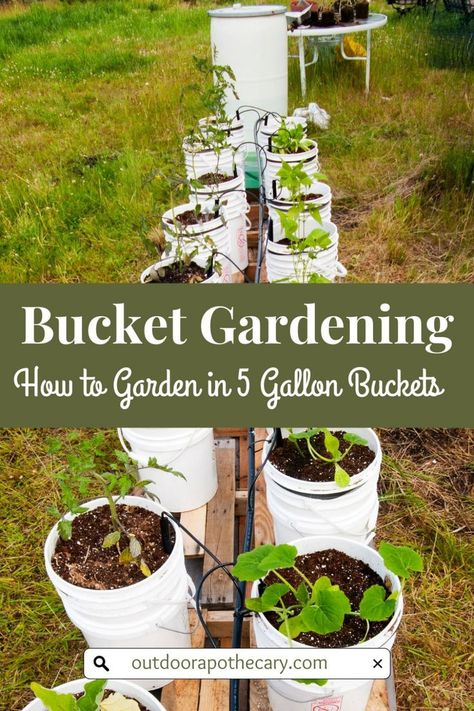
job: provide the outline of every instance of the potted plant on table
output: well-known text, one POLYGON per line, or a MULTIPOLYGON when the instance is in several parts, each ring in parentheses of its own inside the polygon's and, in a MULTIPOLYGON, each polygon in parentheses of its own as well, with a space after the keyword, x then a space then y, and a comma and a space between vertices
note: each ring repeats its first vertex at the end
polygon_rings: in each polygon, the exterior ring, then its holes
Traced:
MULTIPOLYGON (((315 537, 294 541, 292 545, 263 545, 238 557, 233 573, 239 580, 253 582, 251 597, 245 601, 246 608, 254 612, 253 625, 258 648, 307 646, 331 648, 361 646, 372 648, 391 648, 402 618, 403 606, 402 588, 413 572, 421 572, 423 567, 421 556, 409 547, 382 543, 378 553, 372 548, 342 538, 315 537)), ((278 679, 268 681, 269 700, 273 711, 297 711, 302 708, 322 708, 331 701, 344 711, 358 711, 366 707, 373 682, 364 680, 336 680, 318 679, 302 682, 278 679)))
POLYGON ((356 19, 360 20, 364 20, 368 19, 369 13, 369 4, 368 0, 358 0, 355 4, 355 15, 356 19))
POLYGON ((273 519, 275 538, 277 543, 287 542, 295 538, 326 534, 346 537, 362 543, 368 543, 373 538, 378 512, 377 486, 382 458, 380 444, 376 434, 372 429, 356 428, 333 429, 321 428, 291 429, 285 430, 277 429, 264 446, 266 492, 268 507, 273 519))
POLYGON ((321 27, 332 27, 336 25, 336 13, 335 13, 332 0, 323 0, 321 4, 321 10, 320 19, 319 23, 321 27))
MULTIPOLYGON (((180 528, 163 516, 164 508, 153 498, 133 495, 137 489, 146 489, 147 481, 140 480, 137 470, 124 452, 116 451, 112 458, 105 452, 103 434, 99 433, 89 440, 79 440, 67 457, 67 467, 57 472, 64 515, 56 508, 50 509, 53 515, 60 518, 47 537, 44 553, 47 574, 62 600, 66 612, 72 623, 79 628, 90 647, 151 646, 187 647, 190 643, 187 608, 189 600, 189 582, 184 563, 183 543, 180 528), (103 493, 101 498, 89 499, 98 492, 103 493)), ((63 450, 60 440, 51 440, 50 451, 56 455, 63 450)), ((167 682, 150 680, 146 684, 148 688, 157 688, 167 682)), ((149 465, 172 473, 173 469, 151 461, 149 465)))
POLYGON ((68 682, 53 689, 48 689, 35 682, 31 683, 31 688, 37 699, 28 704, 23 711, 166 711, 162 704, 150 693, 132 682, 112 680, 108 681, 102 680, 89 681, 83 679, 68 682))
POLYGON ((354 22, 355 16, 355 12, 354 7, 353 0, 342 0, 339 10, 340 18, 341 23, 348 24, 354 22))

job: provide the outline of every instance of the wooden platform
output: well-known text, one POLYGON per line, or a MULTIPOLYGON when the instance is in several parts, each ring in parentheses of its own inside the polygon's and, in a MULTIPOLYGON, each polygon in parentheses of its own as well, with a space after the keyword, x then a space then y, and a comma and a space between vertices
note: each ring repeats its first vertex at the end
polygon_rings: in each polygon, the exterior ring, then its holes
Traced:
MULTIPOLYGON (((213 500, 199 509, 182 514, 181 522, 200 539, 224 562, 232 562, 241 549, 245 522, 248 466, 247 431, 242 429, 215 429, 216 454, 219 488, 213 500)), ((168 711, 226 711, 229 707, 229 680, 180 680, 167 685, 161 692, 161 701, 168 711)), ((231 647, 234 599, 234 588, 226 573, 218 571, 210 575, 203 589, 202 602, 205 618, 211 633, 222 648, 231 647)), ((256 504, 254 534, 254 545, 273 542, 272 520, 266 505, 264 476, 258 478, 256 486, 256 504)), ((240 681, 240 711, 270 711, 265 681, 240 681)), ((214 561, 187 536, 185 543, 187 565, 191 575, 197 579, 214 565, 214 561)), ((389 705, 386 682, 376 681, 366 711, 394 711, 389 705)), ((207 646, 204 630, 198 623, 196 613, 190 610, 193 648, 207 646)), ((247 648, 252 642, 250 621, 246 618, 243 629, 242 646, 247 648)), ((258 467, 265 430, 256 430, 255 436, 258 467)))

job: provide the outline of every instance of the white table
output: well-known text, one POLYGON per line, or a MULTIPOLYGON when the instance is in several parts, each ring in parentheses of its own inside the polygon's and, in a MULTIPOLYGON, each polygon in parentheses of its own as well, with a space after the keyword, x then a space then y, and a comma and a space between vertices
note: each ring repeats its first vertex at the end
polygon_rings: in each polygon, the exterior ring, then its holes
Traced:
MULTIPOLYGON (((353 23, 342 24, 331 27, 314 27, 302 25, 295 29, 288 29, 288 38, 298 38, 298 55, 288 55, 299 59, 302 97, 306 98, 306 68, 316 63, 319 57, 318 44, 330 43, 339 41, 341 54, 344 59, 350 61, 366 61, 365 84, 365 92, 369 92, 370 81, 371 35, 372 30, 382 27, 387 23, 387 16, 379 13, 370 13, 367 20, 357 20, 353 23), (366 52, 366 57, 351 57, 346 55, 344 51, 344 35, 358 33, 363 32, 367 33, 366 52), (304 42, 305 38, 312 38, 314 50, 312 61, 305 63, 305 49, 304 42)), ((287 13, 287 18, 292 19, 293 13, 287 13)))

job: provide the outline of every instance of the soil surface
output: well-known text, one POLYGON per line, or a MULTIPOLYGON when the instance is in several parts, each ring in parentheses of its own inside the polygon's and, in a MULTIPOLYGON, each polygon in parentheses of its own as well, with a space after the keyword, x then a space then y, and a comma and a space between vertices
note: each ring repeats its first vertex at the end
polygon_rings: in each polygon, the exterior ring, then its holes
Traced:
MULTIPOLYGON (((316 581, 319 577, 326 576, 344 592, 349 599, 353 611, 358 610, 363 594, 371 585, 382 585, 389 593, 390 590, 379 576, 366 564, 334 549, 329 549, 297 557, 296 565, 308 578, 312 582, 316 581)), ((304 632, 297 637, 298 642, 311 646, 325 648, 336 648, 354 645, 360 642, 366 635, 367 625, 366 621, 356 617, 346 615, 343 627, 339 631, 325 635, 319 635, 313 632, 304 632)), ((282 576, 296 588, 301 582, 301 577, 292 569, 279 570, 282 576)), ((385 628, 389 621, 371 622, 367 638, 369 639, 377 635, 385 628)), ((279 624, 275 613, 266 613, 266 617, 273 626, 278 629, 279 624)), ((296 600, 290 591, 283 598, 285 605, 295 604, 296 600)), ((265 579, 265 583, 270 584, 281 581, 271 572, 265 579)))
POLYGON ((226 182, 234 180, 234 176, 231 176, 220 173, 208 173, 198 177, 199 182, 205 185, 217 185, 226 182))
POLYGON ((203 224, 215 219, 215 215, 208 213, 198 213, 194 210, 189 210, 182 213, 175 215, 175 220, 183 226, 187 226, 199 224, 203 224))
MULTIPOLYGON (((135 699, 132 700, 135 700, 139 707, 140 711, 148 711, 150 710, 135 699)), ((106 699, 115 692, 111 690, 105 690, 103 698, 106 699)), ((76 699, 80 699, 83 695, 84 694, 76 694, 74 695, 76 699)), ((126 699, 131 699, 132 697, 125 696, 126 699)))
POLYGON ((152 278, 145 283, 153 284, 174 283, 199 283, 203 281, 207 278, 205 270, 194 263, 181 267, 178 262, 160 269, 160 275, 157 271, 157 278, 152 278), (163 274, 161 277, 161 270, 163 274))
MULTIPOLYGON (((101 546, 105 536, 113 530, 109 507, 105 505, 76 516, 72 524, 72 538, 66 542, 59 538, 52 560, 52 567, 59 576, 70 583, 84 588, 102 590, 122 588, 140 581, 145 577, 135 564, 122 564, 119 560, 119 553, 116 546, 106 549, 101 546)), ((142 545, 143 557, 152 573, 156 572, 168 558, 161 535, 160 518, 156 513, 137 506, 117 505, 119 519, 128 532, 135 535, 142 545)), ((127 537, 122 535, 119 547, 123 550, 128 544, 127 537)))
MULTIPOLYGON (((281 472, 296 479, 313 482, 329 482, 334 480, 334 464, 327 463, 319 460, 315 460, 310 456, 304 441, 299 443, 302 454, 298 450, 296 445, 285 438, 281 446, 274 449, 269 458, 273 466, 281 472)), ((351 476, 360 473, 374 460, 374 453, 369 447, 355 444, 347 455, 339 464, 351 476)), ((318 433, 311 440, 312 446, 324 456, 329 456, 324 446, 324 433, 318 433)), ((344 431, 331 432, 338 438, 340 443, 339 448, 342 453, 351 445, 343 439, 344 431)))

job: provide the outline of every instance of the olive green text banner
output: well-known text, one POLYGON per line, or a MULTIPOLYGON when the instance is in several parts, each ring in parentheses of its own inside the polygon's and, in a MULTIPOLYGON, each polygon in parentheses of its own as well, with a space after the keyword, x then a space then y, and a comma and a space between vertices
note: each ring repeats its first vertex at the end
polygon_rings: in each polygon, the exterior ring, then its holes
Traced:
POLYGON ((473 293, 471 285, 348 285, 288 285, 134 285, 0 285, 3 325, 0 388, 0 426, 21 426, 137 426, 141 427, 214 426, 472 426, 473 293))

